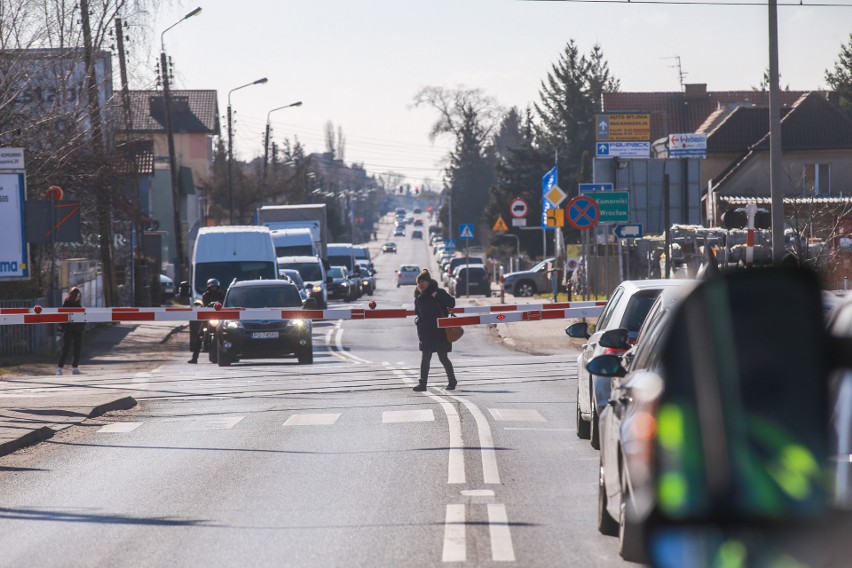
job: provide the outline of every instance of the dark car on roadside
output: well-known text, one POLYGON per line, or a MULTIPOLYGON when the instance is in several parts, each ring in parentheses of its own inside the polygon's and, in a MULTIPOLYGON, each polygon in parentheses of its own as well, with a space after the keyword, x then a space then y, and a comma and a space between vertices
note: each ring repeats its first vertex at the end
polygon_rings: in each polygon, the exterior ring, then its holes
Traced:
POLYGON ((420 230, 413 230, 411 236, 412 239, 423 239, 423 232, 420 230))
MULTIPOLYGON (((294 354, 300 364, 313 364, 312 321, 297 318, 292 319, 246 320, 220 320, 216 323, 214 348, 216 353, 211 354, 211 361, 217 362, 219 366, 227 366, 247 358, 276 358, 294 354)), ((229 288, 223 302, 223 308, 302 308, 304 304, 296 284, 282 280, 235 281, 229 288)))
POLYGON ((485 266, 480 264, 461 264, 455 270, 449 280, 449 292, 456 297, 460 297, 464 295, 478 295, 487 297, 491 297, 491 289, 489 277, 485 266))

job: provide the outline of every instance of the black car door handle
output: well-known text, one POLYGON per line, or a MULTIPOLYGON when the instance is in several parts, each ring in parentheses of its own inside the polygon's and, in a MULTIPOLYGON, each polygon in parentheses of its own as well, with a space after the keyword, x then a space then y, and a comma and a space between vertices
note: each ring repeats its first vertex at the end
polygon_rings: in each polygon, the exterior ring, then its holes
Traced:
POLYGON ((626 405, 632 402, 632 397, 625 395, 622 396, 618 398, 619 403, 626 405))

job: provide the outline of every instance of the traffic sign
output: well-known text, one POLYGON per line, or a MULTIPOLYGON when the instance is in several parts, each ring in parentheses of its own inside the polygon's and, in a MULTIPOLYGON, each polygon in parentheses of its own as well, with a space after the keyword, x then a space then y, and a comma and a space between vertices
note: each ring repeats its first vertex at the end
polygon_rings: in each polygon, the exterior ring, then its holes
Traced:
POLYGON ((629 192, 607 192, 605 193, 597 193, 594 197, 600 210, 599 223, 621 223, 629 221, 629 192))
POLYGON ((560 208, 547 209, 547 222, 549 227, 564 227, 565 210, 560 208))
POLYGON ((592 192, 614 191, 614 187, 612 183, 579 183, 578 186, 580 194, 592 192))
POLYGON ((512 221, 512 226, 515 227, 526 227, 527 223, 527 219, 523 218, 513 218, 512 221))
POLYGON ((600 142, 596 143, 596 157, 648 158, 650 155, 650 142, 643 142, 639 141, 629 142, 600 142))
POLYGON ((650 141, 650 113, 608 113, 596 115, 596 141, 650 141))
POLYGON ((590 228, 596 224, 600 215, 600 211, 594 198, 586 195, 581 195, 572 199, 567 206, 568 223, 573 227, 580 230, 584 230, 590 228))
POLYGON ((553 207, 559 207, 566 197, 567 199, 567 194, 557 185, 553 185, 549 191, 545 195, 546 199, 548 200, 553 207))
POLYGON ((474 224, 461 224, 459 231, 459 239, 474 239, 474 224))
POLYGON ((528 204, 523 198, 517 197, 513 199, 510 205, 510 213, 513 218, 525 218, 527 214, 529 209, 528 204))
POLYGON ((498 216, 497 220, 494 224, 492 228, 492 232, 508 232, 508 227, 502 216, 498 216))
POLYGON ((566 261, 565 265, 566 269, 572 271, 576 270, 579 266, 579 259, 577 258, 567 258, 566 261))
POLYGON ((445 241, 444 246, 445 250, 452 250, 456 249, 455 240, 449 239, 445 241))
POLYGON ((642 224, 619 224, 614 227, 613 232, 617 238, 624 239, 642 238, 644 234, 642 224))

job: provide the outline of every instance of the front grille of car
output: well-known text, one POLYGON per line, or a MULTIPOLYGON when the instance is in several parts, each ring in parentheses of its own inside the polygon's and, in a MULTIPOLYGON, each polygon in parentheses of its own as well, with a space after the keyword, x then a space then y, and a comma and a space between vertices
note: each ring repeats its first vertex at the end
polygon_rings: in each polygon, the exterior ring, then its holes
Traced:
POLYGON ((263 331, 280 330, 286 328, 288 322, 285 320, 278 320, 276 321, 243 321, 243 327, 248 331, 263 331))

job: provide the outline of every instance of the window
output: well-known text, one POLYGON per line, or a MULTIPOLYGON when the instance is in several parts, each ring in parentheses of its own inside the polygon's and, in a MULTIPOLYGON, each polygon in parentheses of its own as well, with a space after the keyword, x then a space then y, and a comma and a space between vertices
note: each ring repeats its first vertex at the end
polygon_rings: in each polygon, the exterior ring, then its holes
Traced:
POLYGON ((830 186, 830 164, 826 163, 807 163, 804 165, 803 178, 803 188, 804 192, 816 195, 830 195, 831 191, 830 186))

